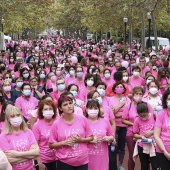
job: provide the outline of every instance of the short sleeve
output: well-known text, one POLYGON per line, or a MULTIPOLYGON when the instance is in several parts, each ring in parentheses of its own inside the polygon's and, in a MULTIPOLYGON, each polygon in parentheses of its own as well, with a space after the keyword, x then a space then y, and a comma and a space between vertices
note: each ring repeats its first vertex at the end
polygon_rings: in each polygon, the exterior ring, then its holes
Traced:
POLYGON ((40 139, 40 132, 38 124, 38 122, 36 122, 33 127, 33 130, 32 130, 34 134, 36 140, 39 141, 40 139))
POLYGON ((133 133, 138 133, 138 135, 140 130, 139 130, 138 117, 134 122, 133 127, 133 133))
POLYGON ((163 122, 163 118, 162 113, 163 115, 164 110, 163 110, 157 114, 156 117, 155 127, 157 127, 162 128, 163 122))
POLYGON ((115 118, 114 114, 113 113, 113 112, 110 107, 106 107, 108 108, 109 118, 109 120, 114 120, 115 118))
POLYGON ((30 146, 33 145, 37 144, 37 142, 33 133, 31 130, 28 130, 29 140, 30 146))
POLYGON ((85 137, 89 137, 93 135, 90 125, 90 124, 86 117, 81 117, 84 119, 85 125, 85 137))
POLYGON ((59 121, 55 121, 52 126, 50 130, 49 143, 53 143, 58 142, 57 128, 57 122, 59 121))
POLYGON ((4 151, 11 150, 9 140, 8 142, 7 136, 3 133, 1 133, 0 138, 0 149, 2 149, 4 151))
POLYGON ((106 119, 105 119, 107 130, 107 136, 115 136, 115 135, 111 126, 110 122, 106 119))

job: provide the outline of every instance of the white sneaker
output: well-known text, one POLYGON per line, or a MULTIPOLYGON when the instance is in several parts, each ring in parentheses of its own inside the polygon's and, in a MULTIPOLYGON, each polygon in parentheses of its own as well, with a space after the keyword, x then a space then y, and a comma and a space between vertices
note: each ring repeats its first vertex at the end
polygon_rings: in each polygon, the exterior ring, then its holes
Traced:
POLYGON ((125 170, 123 166, 121 164, 119 167, 118 165, 118 170, 125 170))

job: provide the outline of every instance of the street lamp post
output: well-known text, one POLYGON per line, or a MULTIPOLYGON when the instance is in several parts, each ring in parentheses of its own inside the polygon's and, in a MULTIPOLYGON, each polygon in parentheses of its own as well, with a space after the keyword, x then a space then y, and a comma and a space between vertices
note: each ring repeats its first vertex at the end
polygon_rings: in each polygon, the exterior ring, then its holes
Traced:
POLYGON ((123 19, 124 24, 125 28, 124 32, 125 30, 124 35, 124 44, 126 48, 126 32, 127 26, 128 18, 123 18, 123 19))
POLYGON ((147 16, 149 25, 149 29, 148 33, 149 35, 148 48, 150 48, 151 44, 150 43, 150 39, 151 25, 151 13, 149 12, 148 11, 147 16))
POLYGON ((2 33, 4 32, 4 26, 3 28, 4 19, 2 17, 1 21, 1 25, 2 33))

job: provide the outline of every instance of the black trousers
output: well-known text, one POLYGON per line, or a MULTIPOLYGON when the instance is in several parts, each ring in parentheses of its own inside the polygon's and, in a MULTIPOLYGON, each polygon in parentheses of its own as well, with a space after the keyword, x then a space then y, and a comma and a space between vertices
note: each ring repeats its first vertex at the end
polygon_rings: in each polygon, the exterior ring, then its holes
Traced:
POLYGON ((83 165, 79 166, 72 166, 67 164, 60 161, 57 161, 57 170, 88 170, 88 164, 83 165))
POLYGON ((111 145, 108 146, 109 154, 109 170, 117 170, 117 154, 116 150, 113 152, 111 152, 111 145))
POLYGON ((138 147, 138 152, 141 165, 141 170, 148 170, 149 166, 150 161, 151 162, 152 170, 157 170, 159 166, 158 167, 156 155, 155 157, 150 157, 149 154, 147 154, 143 153, 143 148, 139 146, 138 147))
MULTIPOLYGON (((57 170, 56 161, 48 163, 42 163, 46 166, 47 170, 57 170)), ((39 166, 36 166, 36 170, 39 170, 39 166)), ((37 163, 37 161, 35 161, 35 166, 37 163)))
POLYGON ((170 170, 170 161, 165 157, 163 153, 156 153, 157 156, 157 160, 159 164, 160 170, 170 170))

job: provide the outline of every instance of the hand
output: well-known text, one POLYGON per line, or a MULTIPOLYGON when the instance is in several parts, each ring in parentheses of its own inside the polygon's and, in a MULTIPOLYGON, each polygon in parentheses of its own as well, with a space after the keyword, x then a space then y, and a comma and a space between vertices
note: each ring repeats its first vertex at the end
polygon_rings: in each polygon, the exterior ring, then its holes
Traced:
POLYGON ((6 156, 9 157, 13 157, 11 158, 16 157, 20 157, 20 152, 13 150, 7 150, 9 151, 5 151, 6 156))
POLYGON ((41 163, 39 166, 39 170, 47 170, 47 167, 43 164, 41 163))
POLYGON ((143 135, 147 138, 148 138, 152 136, 153 135, 153 131, 148 131, 150 132, 147 132, 143 135))
POLYGON ((164 154, 167 159, 170 160, 170 154, 166 151, 164 151, 164 154))
POLYGON ((102 138, 98 136, 94 136, 93 142, 92 140, 91 143, 98 144, 96 143, 100 143, 104 140, 102 138))
POLYGON ((114 136, 104 136, 103 139, 103 141, 110 143, 112 142, 114 138, 112 137, 114 136))
POLYGON ((76 142, 82 142, 82 137, 79 135, 74 135, 73 138, 76 142))
POLYGON ((113 140, 112 144, 115 146, 117 145, 116 140, 114 137, 113 140))
POLYGON ((124 100, 123 100, 119 102, 118 106, 123 107, 125 105, 126 101, 124 100))
POLYGON ((148 139, 144 136, 142 136, 142 139, 148 139))
POLYGON ((62 142, 62 145, 67 146, 71 146, 75 143, 77 142, 72 138, 71 137, 66 140, 62 142))

